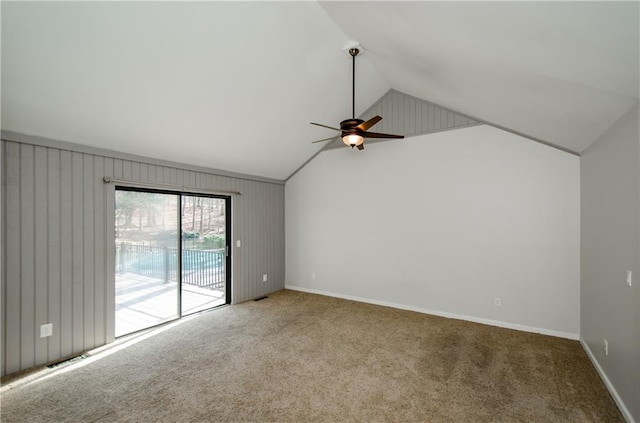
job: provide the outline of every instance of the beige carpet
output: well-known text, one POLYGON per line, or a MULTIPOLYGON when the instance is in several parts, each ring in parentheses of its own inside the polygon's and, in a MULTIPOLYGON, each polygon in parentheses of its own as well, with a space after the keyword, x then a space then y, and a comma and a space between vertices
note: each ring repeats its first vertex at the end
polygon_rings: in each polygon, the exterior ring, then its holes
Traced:
POLYGON ((578 342, 292 291, 280 291, 263 300, 215 310, 171 327, 119 351, 111 350, 65 368, 50 372, 30 383, 20 380, 2 393, 2 423, 58 421, 89 422, 133 421, 138 422, 271 421, 294 422, 320 421, 467 422, 624 422, 621 416, 578 342))

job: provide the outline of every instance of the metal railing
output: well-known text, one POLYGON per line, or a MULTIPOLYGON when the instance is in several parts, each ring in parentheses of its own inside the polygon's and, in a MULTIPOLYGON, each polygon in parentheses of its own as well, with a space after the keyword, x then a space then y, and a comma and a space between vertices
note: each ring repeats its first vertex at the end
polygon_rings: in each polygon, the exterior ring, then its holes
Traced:
MULTIPOLYGON (((178 251, 176 248, 147 246, 121 242, 117 242, 115 246, 116 250, 116 272, 121 273, 132 273, 161 280, 165 282, 177 282, 178 251)), ((225 249, 205 250, 182 249, 182 283, 214 290, 224 290, 226 281, 225 268, 225 249)))

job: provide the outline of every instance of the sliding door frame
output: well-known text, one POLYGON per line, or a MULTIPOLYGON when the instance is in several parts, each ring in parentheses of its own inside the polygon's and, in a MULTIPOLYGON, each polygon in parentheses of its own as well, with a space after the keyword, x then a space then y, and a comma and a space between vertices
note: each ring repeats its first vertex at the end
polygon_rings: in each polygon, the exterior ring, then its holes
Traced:
MULTIPOLYGON (((231 196, 212 193, 211 194, 183 191, 179 191, 181 203, 183 196, 187 196, 219 199, 224 200, 225 208, 225 305, 228 305, 232 303, 231 292, 231 269, 232 263, 231 259, 232 251, 232 205, 231 196)), ((180 248, 180 254, 182 254, 182 239, 181 237, 180 248)), ((182 216, 180 216, 180 229, 182 226, 182 216)), ((182 309, 180 315, 182 318, 182 309)))
POLYGON ((213 192, 209 193, 146 187, 142 184, 118 182, 104 193, 108 197, 106 203, 110 211, 106 219, 107 233, 106 241, 108 244, 106 250, 112 252, 107 254, 106 266, 109 270, 108 275, 109 280, 107 286, 108 293, 105 297, 109 303, 105 308, 107 325, 106 329, 107 343, 113 342, 115 338, 115 322, 116 318, 115 299, 116 276, 115 271, 115 202, 116 190, 124 191, 174 195, 178 196, 178 215, 177 219, 178 227, 178 256, 177 271, 178 283, 177 308, 178 314, 177 318, 151 326, 143 330, 163 325, 183 318, 182 303, 182 264, 183 250, 182 227, 182 205, 183 197, 187 196, 219 199, 224 200, 225 220, 225 305, 232 304, 232 196, 220 194, 213 192))

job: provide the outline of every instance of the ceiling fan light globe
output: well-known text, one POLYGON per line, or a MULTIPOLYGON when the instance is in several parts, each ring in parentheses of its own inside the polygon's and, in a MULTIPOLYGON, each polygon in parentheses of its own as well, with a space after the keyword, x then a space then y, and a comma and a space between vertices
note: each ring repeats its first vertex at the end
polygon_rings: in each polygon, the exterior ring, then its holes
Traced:
POLYGON ((363 143, 364 139, 361 135, 355 134, 349 134, 342 137, 343 143, 348 146, 353 147, 360 145, 363 143))

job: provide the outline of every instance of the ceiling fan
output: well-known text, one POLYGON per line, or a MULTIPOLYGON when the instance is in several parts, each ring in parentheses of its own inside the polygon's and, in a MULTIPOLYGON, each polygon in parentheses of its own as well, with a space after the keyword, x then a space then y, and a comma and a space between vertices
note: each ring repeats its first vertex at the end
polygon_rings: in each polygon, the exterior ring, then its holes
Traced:
MULTIPOLYGON (((340 123, 340 129, 317 123, 311 122, 311 124, 341 132, 342 141, 348 146, 355 147, 359 150, 364 150, 364 138, 371 138, 394 139, 401 139, 405 136, 371 132, 367 131, 383 118, 378 115, 366 121, 355 118, 355 58, 360 52, 358 48, 350 48, 349 53, 352 57, 352 118, 344 120, 340 123)), ((312 143, 323 142, 336 139, 338 135, 328 138, 315 141, 312 143)))

